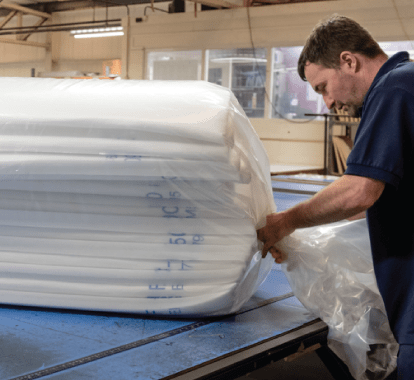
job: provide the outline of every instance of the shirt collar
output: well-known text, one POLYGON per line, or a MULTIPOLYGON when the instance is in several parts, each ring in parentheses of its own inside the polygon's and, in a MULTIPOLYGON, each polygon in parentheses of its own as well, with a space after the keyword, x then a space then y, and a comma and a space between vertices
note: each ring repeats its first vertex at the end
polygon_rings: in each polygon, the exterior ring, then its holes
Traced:
POLYGON ((365 97, 364 102, 368 97, 369 95, 372 90, 383 76, 392 70, 398 65, 403 62, 408 61, 409 61, 409 53, 405 51, 403 51, 395 54, 388 59, 383 65, 380 69, 375 77, 373 82, 370 87, 365 97))

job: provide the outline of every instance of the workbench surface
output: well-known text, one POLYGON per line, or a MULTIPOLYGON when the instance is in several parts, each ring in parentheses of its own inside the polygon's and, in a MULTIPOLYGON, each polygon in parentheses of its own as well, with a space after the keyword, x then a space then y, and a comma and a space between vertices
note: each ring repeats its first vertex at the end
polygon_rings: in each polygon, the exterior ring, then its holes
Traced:
MULTIPOLYGON (((279 265, 274 264, 271 273, 255 294, 237 314, 215 318, 185 319, 168 319, 150 316, 19 307, 0 305, 0 379, 91 379, 109 380, 152 379, 171 379, 232 378, 243 375, 254 364, 269 361, 268 356, 277 359, 295 352, 301 342, 326 341, 327 326, 307 311, 293 295, 286 278, 279 265)), ((308 198, 308 194, 297 194, 274 191, 275 201, 279 211, 308 198)))

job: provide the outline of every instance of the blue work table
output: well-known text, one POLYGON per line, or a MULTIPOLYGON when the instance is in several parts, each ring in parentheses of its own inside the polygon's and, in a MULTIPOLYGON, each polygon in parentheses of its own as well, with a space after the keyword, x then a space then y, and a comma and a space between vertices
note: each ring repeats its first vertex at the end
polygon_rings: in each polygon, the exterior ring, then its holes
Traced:
MULTIPOLYGON (((185 319, 169 319, 149 316, 7 306, 0 306, 0 379, 52 379, 56 380, 95 379, 105 380, 162 379, 192 380, 197 379, 233 379, 271 362, 296 353, 299 349, 319 345, 326 348, 327 325, 308 312, 294 296, 280 265, 274 264, 271 273, 255 294, 237 314, 213 318, 185 319)), ((279 211, 308 198, 309 194, 275 191, 275 201, 279 211)))

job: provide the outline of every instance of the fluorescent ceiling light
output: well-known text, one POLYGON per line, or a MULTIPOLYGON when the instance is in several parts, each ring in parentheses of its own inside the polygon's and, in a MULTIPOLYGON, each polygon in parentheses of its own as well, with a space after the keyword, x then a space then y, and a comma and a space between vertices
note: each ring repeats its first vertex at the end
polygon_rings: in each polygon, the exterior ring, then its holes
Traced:
POLYGON ((89 38, 104 37, 119 36, 123 36, 124 34, 124 32, 104 32, 100 33, 95 33, 81 34, 77 34, 73 36, 76 38, 89 38))
POLYGON ((120 25, 119 27, 110 27, 94 28, 86 29, 72 30, 71 33, 74 37, 75 38, 91 38, 102 37, 119 36, 123 36, 124 34, 123 29, 120 25))
POLYGON ((210 59, 210 61, 215 62, 227 62, 242 63, 246 63, 255 62, 262 63, 267 62, 267 59, 258 58, 248 57, 225 57, 221 58, 214 58, 210 59))

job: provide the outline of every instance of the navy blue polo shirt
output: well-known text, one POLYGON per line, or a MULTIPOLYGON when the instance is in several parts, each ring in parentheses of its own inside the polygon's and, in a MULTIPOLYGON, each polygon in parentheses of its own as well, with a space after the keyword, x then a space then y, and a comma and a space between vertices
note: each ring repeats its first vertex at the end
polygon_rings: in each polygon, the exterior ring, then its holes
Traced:
POLYGON ((375 272, 379 289, 384 301, 392 330, 399 344, 414 344, 414 62, 410 62, 408 53, 400 52, 389 58, 379 71, 365 97, 362 109, 361 121, 355 139, 354 147, 348 158, 346 174, 362 176, 385 181, 385 188, 378 201, 367 212, 367 217, 375 272))

